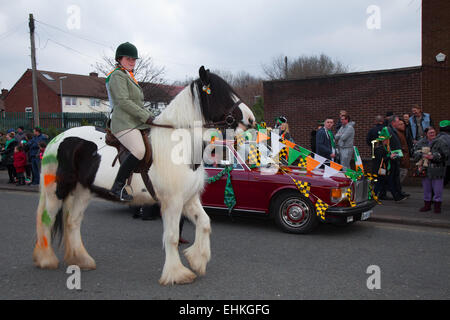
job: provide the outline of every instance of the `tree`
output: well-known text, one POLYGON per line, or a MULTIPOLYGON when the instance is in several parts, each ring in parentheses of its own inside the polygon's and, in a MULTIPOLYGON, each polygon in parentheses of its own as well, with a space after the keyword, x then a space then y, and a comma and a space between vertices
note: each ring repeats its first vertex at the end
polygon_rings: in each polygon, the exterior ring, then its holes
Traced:
MULTIPOLYGON (((219 70, 213 70, 210 72, 217 74, 227 82, 236 92, 239 96, 242 101, 246 104, 253 110, 258 121, 262 121, 263 115, 264 115, 262 97, 263 92, 262 83, 262 79, 254 76, 245 71, 240 71, 235 74, 229 71, 219 70), (255 105, 257 109, 254 109, 255 105)), ((190 78, 183 81, 178 81, 173 84, 180 85, 187 85, 196 79, 190 78)))
MULTIPOLYGON (((165 83, 164 77, 165 71, 165 67, 160 67, 155 65, 152 58, 148 55, 144 54, 140 58, 136 60, 136 64, 134 70, 134 75, 137 80, 141 83, 147 84, 152 83, 165 83)), ((95 68, 99 73, 106 76, 115 68, 117 63, 113 57, 103 56, 102 58, 103 62, 99 63, 99 62, 96 63, 95 68)))
POLYGON ((273 59, 271 63, 267 65, 263 65, 262 67, 265 74, 270 80, 291 79, 325 75, 343 73, 348 72, 349 68, 345 65, 338 61, 333 61, 333 59, 323 53, 319 56, 306 56, 304 55, 294 59, 285 57, 281 55, 273 59))

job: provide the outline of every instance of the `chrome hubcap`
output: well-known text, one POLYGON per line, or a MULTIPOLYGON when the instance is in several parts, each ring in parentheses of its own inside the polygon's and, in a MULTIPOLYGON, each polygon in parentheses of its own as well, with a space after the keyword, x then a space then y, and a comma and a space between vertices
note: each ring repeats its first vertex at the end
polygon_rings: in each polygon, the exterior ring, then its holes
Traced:
POLYGON ((308 206, 304 202, 297 198, 292 198, 294 199, 289 199, 285 201, 281 207, 281 212, 282 218, 284 223, 291 227, 297 228, 307 223, 310 218, 310 210, 308 206))

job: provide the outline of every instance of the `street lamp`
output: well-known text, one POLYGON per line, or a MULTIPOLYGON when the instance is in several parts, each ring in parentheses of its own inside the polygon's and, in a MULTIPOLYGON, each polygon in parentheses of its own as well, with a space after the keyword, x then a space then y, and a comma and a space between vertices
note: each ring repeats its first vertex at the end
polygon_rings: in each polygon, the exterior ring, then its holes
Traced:
POLYGON ((59 76, 60 82, 60 89, 61 103, 62 125, 63 130, 64 128, 64 118, 63 101, 62 84, 62 80, 66 79, 68 77, 66 76, 61 76, 60 78, 59 76))

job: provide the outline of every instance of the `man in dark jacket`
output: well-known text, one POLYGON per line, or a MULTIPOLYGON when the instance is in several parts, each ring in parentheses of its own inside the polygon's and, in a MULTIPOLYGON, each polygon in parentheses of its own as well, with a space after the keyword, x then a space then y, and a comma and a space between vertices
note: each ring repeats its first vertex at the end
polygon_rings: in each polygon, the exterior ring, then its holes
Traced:
MULTIPOLYGON (((400 159, 397 157, 392 157, 391 160, 391 171, 388 177, 388 184, 391 189, 394 196, 394 201, 401 201, 406 199, 408 195, 403 192, 401 187, 400 178, 400 159)), ((391 152, 395 150, 402 150, 401 142, 396 129, 400 121, 399 116, 394 115, 388 119, 389 123, 388 130, 391 135, 390 144, 390 148, 391 152)))
MULTIPOLYGON (((440 132, 437 136, 437 138, 442 139, 448 146, 450 150, 450 120, 444 120, 440 122, 440 132)), ((444 186, 445 186, 449 183, 450 179, 450 158, 449 156, 446 160, 446 173, 444 179, 444 186)))
POLYGON ((29 151, 29 155, 32 167, 32 180, 31 185, 39 185, 40 179, 39 164, 40 166, 40 151, 39 144, 41 141, 46 142, 47 140, 46 136, 43 135, 41 130, 39 127, 35 127, 33 132, 34 136, 28 144, 27 142, 27 147, 29 151))
POLYGON ((316 136, 316 153, 321 156, 333 161, 336 156, 336 149, 334 136, 331 130, 334 124, 334 120, 330 117, 327 117, 324 122, 324 127, 318 130, 316 136))
POLYGON ((370 146, 372 146, 372 141, 376 140, 378 138, 379 134, 379 132, 383 129, 384 125, 384 120, 382 115, 377 115, 375 119, 375 126, 370 129, 366 137, 366 143, 370 146))
MULTIPOLYGON (((373 147, 372 154, 376 157, 372 161, 372 173, 377 174, 380 164, 381 159, 378 159, 376 149, 372 142, 376 140, 379 141, 379 134, 382 130, 384 126, 384 117, 381 115, 377 115, 375 118, 375 126, 370 129, 366 137, 366 142, 372 149, 373 147)), ((393 200, 387 196, 386 191, 387 191, 386 186, 387 180, 383 177, 379 177, 377 185, 377 193, 380 200, 393 200)))

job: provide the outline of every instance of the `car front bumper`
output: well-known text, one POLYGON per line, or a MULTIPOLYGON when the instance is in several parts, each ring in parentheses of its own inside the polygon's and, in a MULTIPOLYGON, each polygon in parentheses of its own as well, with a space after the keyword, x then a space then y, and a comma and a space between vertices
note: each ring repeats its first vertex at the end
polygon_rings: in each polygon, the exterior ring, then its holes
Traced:
POLYGON ((357 205, 353 207, 331 207, 326 210, 325 217, 325 221, 331 223, 343 224, 350 223, 356 221, 362 220, 366 220, 371 213, 371 209, 376 205, 376 201, 372 199, 373 200, 368 200, 357 205))

